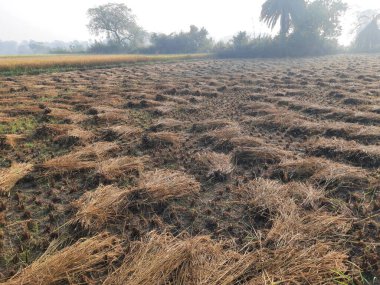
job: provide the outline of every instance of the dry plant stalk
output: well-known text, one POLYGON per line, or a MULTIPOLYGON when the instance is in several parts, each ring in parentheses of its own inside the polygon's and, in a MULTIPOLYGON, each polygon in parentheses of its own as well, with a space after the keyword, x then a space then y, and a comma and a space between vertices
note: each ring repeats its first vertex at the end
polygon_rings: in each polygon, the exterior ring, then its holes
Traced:
POLYGON ((95 143, 63 156, 57 157, 47 161, 42 164, 41 167, 46 168, 57 171, 70 171, 88 169, 95 168, 97 164, 97 161, 103 159, 106 154, 119 148, 116 143, 102 142, 98 142, 100 143, 95 143))
POLYGON ((184 122, 170 118, 165 118, 157 121, 157 123, 153 125, 151 129, 155 131, 158 130, 176 130, 181 128, 184 124, 184 122))
POLYGON ((378 146, 372 145, 368 146, 359 144, 353 141, 348 141, 341 139, 330 139, 320 138, 317 140, 313 140, 309 141, 309 152, 314 155, 319 156, 325 156, 342 160, 358 166, 370 168, 376 168, 380 166, 380 151, 378 146))
POLYGON ((238 148, 235 152, 233 160, 239 165, 253 165, 265 163, 266 164, 271 164, 280 162, 283 158, 290 155, 290 153, 282 150, 265 146, 260 147, 246 147, 238 148))
POLYGON ((76 137, 80 139, 82 141, 90 141, 94 136, 94 134, 92 132, 84 130, 80 128, 72 128, 74 129, 70 129, 67 133, 68 136, 76 137))
POLYGON ((143 137, 143 143, 150 146, 161 146, 159 145, 165 146, 163 145, 177 146, 181 143, 183 139, 182 138, 179 134, 170 132, 160 132, 156 133, 150 133, 143 137))
POLYGON ((288 197, 288 193, 284 193, 282 185, 280 183, 273 180, 262 179, 258 179, 250 182, 238 189, 238 192, 242 197, 245 203, 256 208, 264 210, 268 210, 270 214, 276 213, 279 209, 283 207, 289 210, 294 209, 296 206, 295 202, 288 197))
POLYGON ((224 127, 237 125, 235 124, 237 123, 226 120, 219 119, 217 120, 208 120, 201 122, 193 124, 192 129, 193 132, 202 132, 219 129, 224 127))
POLYGON ((85 120, 87 117, 86 115, 74 112, 66 109, 58 108, 51 108, 51 113, 49 114, 53 117, 54 117, 62 119, 68 119, 75 123, 79 123, 85 120))
POLYGON ((213 241, 208 237, 201 236, 192 238, 180 237, 176 238, 167 234, 159 234, 152 232, 142 241, 132 243, 121 267, 112 274, 105 280, 104 285, 120 285, 125 284, 134 285, 163 284, 182 285, 231 285, 242 284, 257 285, 273 283, 296 284, 325 284, 326 280, 331 280, 338 275, 334 272, 346 272, 348 257, 345 253, 334 251, 327 244, 319 243, 306 248, 287 246, 276 249, 259 249, 252 253, 243 254, 223 248, 223 243, 213 241))
POLYGON ((115 237, 106 233, 103 233, 91 238, 80 240, 74 244, 57 251, 58 243, 53 243, 46 252, 29 266, 22 270, 9 280, 2 284, 7 285, 32 285, 55 284, 66 281, 72 284, 76 283, 76 279, 87 274, 94 273, 101 271, 107 271, 107 269, 121 254, 120 241, 115 237))
POLYGON ((116 126, 110 127, 110 130, 114 132, 122 138, 129 138, 132 136, 140 135, 142 133, 142 129, 134 127, 132 127, 124 125, 118 125, 116 126))
POLYGON ((144 173, 141 180, 139 181, 138 186, 134 191, 140 191, 148 193, 149 197, 154 201, 160 201, 175 197, 179 197, 187 195, 194 193, 198 193, 200 190, 200 183, 196 181, 194 177, 191 176, 179 171, 167 170, 157 170, 144 173))
POLYGON ((325 160, 320 158, 306 158, 304 159, 299 159, 295 160, 291 159, 292 160, 286 159, 282 160, 273 170, 273 174, 277 176, 281 176, 281 179, 285 181, 298 180, 305 180, 309 178, 319 171, 326 167, 329 162, 325 160))
POLYGON ((200 284, 202 275, 203 267, 210 259, 219 254, 222 254, 221 249, 218 245, 213 243, 210 238, 201 236, 187 239, 176 238, 168 234, 164 234, 160 235, 153 232, 142 242, 136 242, 132 244, 130 251, 127 255, 121 267, 108 277, 105 281, 103 285, 122 285, 126 284, 131 285, 172 284, 180 285, 191 284, 200 284))
POLYGON ((254 137, 248 136, 237 136, 239 137, 232 138, 230 141, 234 146, 239 147, 256 147, 263 146, 265 143, 262 139, 254 137))
POLYGON ((17 182, 28 174, 33 169, 33 165, 32 164, 24 163, 14 163, 10 168, 2 169, 0 169, 0 194, 4 195, 5 194, 9 194, 11 189, 15 186, 17 182))
POLYGON ((307 244, 312 244, 316 241, 320 241, 338 239, 349 231, 351 227, 351 221, 342 215, 334 216, 328 213, 322 211, 318 211, 310 213, 306 213, 295 210, 287 212, 284 212, 274 217, 272 222, 273 224, 265 239, 264 243, 267 244, 269 243, 278 248, 282 246, 295 246, 302 243, 307 244))
POLYGON ((210 142, 217 142, 222 143, 230 140, 240 136, 241 134, 241 130, 240 126, 236 125, 233 125, 229 126, 214 130, 208 132, 200 138, 200 141, 205 143, 210 142))
POLYGON ((125 156, 127 157, 122 157, 106 160, 100 163, 97 172, 107 179, 112 180, 122 177, 135 172, 138 174, 144 169, 144 164, 147 160, 147 157, 133 157, 125 156))
POLYGON ((192 177, 181 172, 166 170, 158 170, 145 173, 139 182, 138 186, 134 188, 119 188, 115 186, 101 186, 93 192, 88 192, 82 195, 83 196, 72 204, 79 210, 71 221, 74 224, 78 223, 84 228, 90 230, 98 230, 111 218, 117 217, 127 207, 136 202, 135 200, 139 198, 138 203, 154 203, 175 197, 179 197, 199 192, 200 188, 200 184, 192 177))
POLYGON ((277 177, 278 175, 283 181, 302 180, 308 180, 318 185, 323 185, 330 189, 350 189, 354 190, 368 188, 371 181, 370 180, 368 172, 364 169, 348 165, 337 163, 321 158, 304 158, 306 159, 290 160, 284 160, 272 170, 272 174, 277 177))
POLYGON ((244 201, 248 204, 259 209, 268 210, 270 214, 283 213, 289 213, 295 210, 299 206, 305 208, 310 208, 317 210, 322 202, 325 198, 323 190, 306 184, 293 182, 294 183, 282 184, 273 180, 264 179, 260 178, 261 179, 254 180, 239 188, 237 193, 241 195, 244 201))
POLYGON ((5 137, 5 141, 10 147, 15 148, 19 142, 25 139, 26 138, 25 135, 17 134, 6 134, 5 137))
POLYGON ((348 256, 344 253, 332 250, 328 245, 322 243, 318 243, 314 245, 306 248, 300 248, 288 246, 273 250, 267 249, 261 249, 251 254, 242 255, 237 259, 220 259, 220 265, 209 271, 205 279, 199 284, 206 285, 226 285, 245 284, 250 285, 273 284, 314 284, 321 285, 326 284, 326 280, 332 280, 339 275, 335 272, 347 272, 348 256))
POLYGON ((311 177, 311 181, 315 181, 319 184, 323 184, 326 188, 340 190, 357 190, 368 189, 369 186, 370 188, 371 180, 368 173, 365 169, 358 167, 336 163, 331 163, 324 168, 317 172, 311 177))
POLYGON ((99 119, 108 123, 115 123, 122 122, 120 123, 126 122, 130 119, 129 115, 122 111, 118 109, 116 109, 112 111, 107 111, 98 115, 98 117, 99 119))
POLYGON ((97 230, 101 228, 108 220, 111 217, 117 216, 118 207, 117 206, 120 202, 122 196, 131 190, 125 189, 121 189, 117 187, 110 185, 112 186, 102 186, 98 187, 95 191, 91 192, 87 192, 81 196, 78 200, 73 203, 74 206, 79 209, 70 223, 74 224, 79 223, 84 229, 91 230, 97 230))
POLYGON ((218 177, 224 177, 228 176, 232 172, 234 168, 231 162, 231 156, 225 154, 213 152, 209 152, 205 151, 206 152, 197 153, 196 157, 195 158, 197 162, 200 166, 201 168, 205 168, 207 172, 208 170, 207 177, 215 176, 218 177))

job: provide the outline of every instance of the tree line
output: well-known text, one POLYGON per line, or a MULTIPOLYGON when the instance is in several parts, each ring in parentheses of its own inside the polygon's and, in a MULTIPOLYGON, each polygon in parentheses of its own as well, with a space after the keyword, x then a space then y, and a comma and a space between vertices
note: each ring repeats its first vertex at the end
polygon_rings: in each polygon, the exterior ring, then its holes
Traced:
MULTIPOLYGON (((213 53, 221 57, 274 57, 320 55, 344 51, 338 43, 338 38, 342 32, 341 16, 345 13, 348 7, 344 0, 266 0, 262 6, 260 18, 271 29, 279 28, 279 33, 273 36, 269 35, 250 36, 246 31, 241 31, 234 35, 229 42, 215 42, 210 36, 206 28, 190 25, 189 30, 171 34, 157 33, 148 33, 136 22, 136 17, 128 6, 122 3, 109 3, 88 9, 87 13, 89 20, 87 27, 96 40, 91 43, 77 41, 69 43, 58 42, 46 43, 31 41, 18 44, 14 42, 0 42, 0 54, 21 53, 126 53, 160 54, 213 53)), ((358 15, 355 39, 347 51, 353 52, 380 52, 380 11, 368 10, 362 12, 358 15)))
MULTIPOLYGON (((272 30, 279 25, 279 33, 273 37, 268 35, 252 37, 245 31, 240 31, 228 42, 214 42, 209 35, 208 31, 203 27, 190 26, 189 31, 177 33, 166 34, 148 33, 136 23, 136 17, 125 4, 111 3, 89 9, 88 14, 90 21, 88 27, 91 33, 100 38, 90 47, 89 52, 102 53, 127 52, 150 53, 192 53, 213 52, 222 57, 272 57, 318 55, 333 53, 339 51, 338 38, 342 32, 341 17, 346 11, 349 6, 341 0, 267 0, 262 6, 260 20, 268 25, 272 30)), ((349 50, 362 52, 373 51, 380 51, 380 30, 379 26, 380 14, 373 11, 368 11, 358 18, 357 35, 349 50)))

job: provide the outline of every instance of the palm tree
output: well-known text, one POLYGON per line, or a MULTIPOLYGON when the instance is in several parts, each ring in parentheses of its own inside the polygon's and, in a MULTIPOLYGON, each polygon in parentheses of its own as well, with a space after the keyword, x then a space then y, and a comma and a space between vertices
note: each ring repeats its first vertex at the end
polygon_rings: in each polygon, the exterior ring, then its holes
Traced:
POLYGON ((304 0, 267 0, 262 6, 261 16, 261 20, 264 21, 272 30, 275 26, 280 18, 280 34, 281 38, 285 38, 289 31, 291 26, 292 21, 296 21, 301 18, 302 14, 305 12, 306 4, 304 0))
POLYGON ((380 30, 378 22, 380 21, 380 14, 376 14, 378 15, 373 16, 371 20, 369 21, 367 25, 364 26, 358 33, 355 40, 355 45, 357 49, 364 51, 370 51, 378 47, 380 47, 380 30))

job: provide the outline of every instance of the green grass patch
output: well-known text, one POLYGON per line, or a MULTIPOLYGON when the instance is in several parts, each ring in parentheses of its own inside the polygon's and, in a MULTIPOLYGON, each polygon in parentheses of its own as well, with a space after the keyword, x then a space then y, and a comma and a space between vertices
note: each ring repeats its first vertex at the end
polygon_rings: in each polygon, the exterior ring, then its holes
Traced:
POLYGON ((33 117, 22 117, 14 121, 7 123, 0 123, 0 134, 22 134, 29 133, 33 131, 37 128, 38 124, 37 120, 33 117))

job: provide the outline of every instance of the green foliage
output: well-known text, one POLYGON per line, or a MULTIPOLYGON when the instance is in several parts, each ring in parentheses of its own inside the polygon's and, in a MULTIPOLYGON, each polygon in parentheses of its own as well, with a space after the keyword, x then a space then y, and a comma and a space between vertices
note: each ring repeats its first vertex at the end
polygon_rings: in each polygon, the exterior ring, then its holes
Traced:
POLYGON ((18 119, 9 123, 0 123, 0 134, 24 134, 32 131, 36 128, 38 124, 37 120, 33 117, 22 117, 18 119))
MULTIPOLYGON (((376 14, 370 17, 366 17, 368 22, 359 23, 359 27, 358 31, 353 47, 355 51, 366 52, 376 52, 380 51, 380 29, 379 24, 380 18, 380 14, 376 14)), ((359 19, 359 21, 361 20, 363 19, 359 19)))
POLYGON ((335 53, 337 44, 334 40, 323 39, 312 34, 306 34, 294 33, 285 38, 277 37, 273 38, 268 36, 263 36, 250 39, 248 43, 244 45, 234 45, 232 40, 229 44, 220 44, 214 50, 219 57, 226 58, 267 58, 290 57, 311 56, 335 53))
POLYGON ((101 51, 114 52, 124 52, 138 47, 142 45, 146 33, 136 22, 135 17, 130 9, 124 4, 113 3, 109 3, 88 10, 88 15, 90 19, 88 26, 90 32, 95 35, 105 37, 105 42, 101 41, 96 43, 90 48, 90 52, 97 52, 101 51))
POLYGON ((192 25, 189 32, 172 33, 168 35, 164 34, 152 34, 151 39, 151 46, 147 48, 142 50, 143 53, 162 54, 185 53, 198 53, 207 52, 211 50, 213 44, 212 39, 208 37, 208 31, 204 28, 199 28, 193 25, 192 25))
POLYGON ((261 20, 265 22, 272 30, 275 26, 280 18, 280 34, 283 38, 288 34, 292 24, 292 22, 297 23, 302 15, 305 11, 306 4, 304 0, 267 0, 262 6, 261 16, 261 20))
POLYGON ((347 9, 347 4, 343 3, 342 0, 316 0, 308 4, 303 14, 299 19, 296 26, 295 32, 306 33, 311 33, 322 38, 330 39, 334 39, 341 35, 342 29, 340 22, 340 17, 344 14, 347 9))
POLYGON ((238 49, 241 49, 248 45, 250 41, 251 40, 249 35, 244 31, 240 31, 238 34, 233 37, 232 42, 233 46, 238 49))
POLYGON ((347 8, 347 5, 340 0, 315 0, 311 2, 306 2, 303 0, 267 0, 262 7, 261 19, 273 29, 280 19, 280 31, 279 36, 273 38, 268 36, 261 36, 257 38, 251 38, 244 32, 240 32, 226 45, 219 43, 215 50, 220 57, 287 57, 320 55, 332 53, 338 51, 338 44, 336 39, 341 33, 340 18, 347 8))

